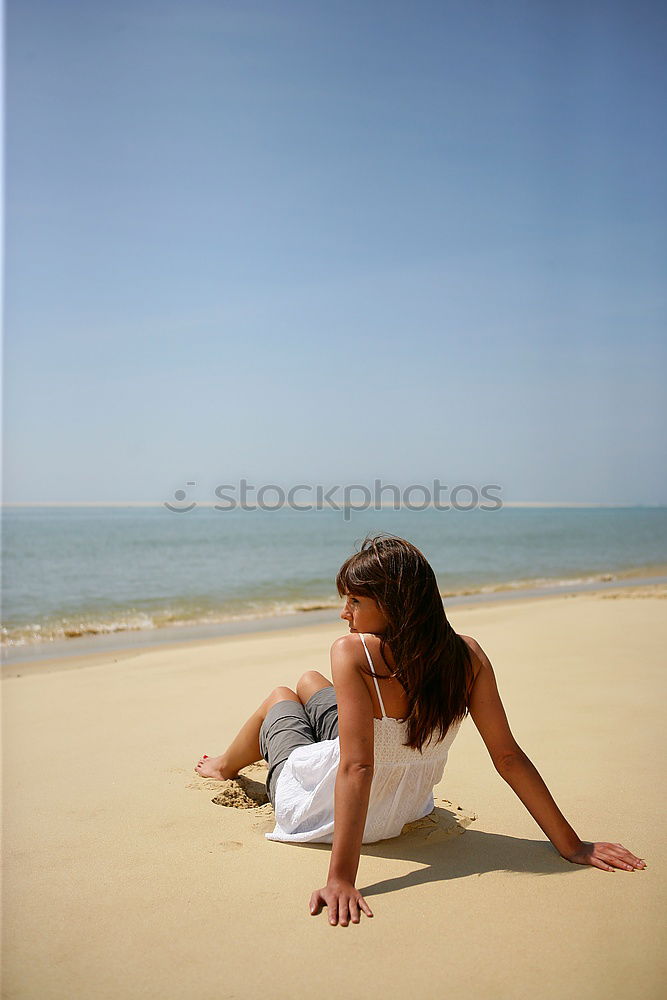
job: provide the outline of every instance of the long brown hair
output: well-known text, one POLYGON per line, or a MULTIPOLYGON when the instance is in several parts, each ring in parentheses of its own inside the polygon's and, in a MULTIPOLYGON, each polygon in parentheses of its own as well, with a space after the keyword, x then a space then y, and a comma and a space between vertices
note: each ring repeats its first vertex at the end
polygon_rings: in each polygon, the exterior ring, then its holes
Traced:
MULTIPOLYGON (((465 718, 469 710, 469 697, 473 674, 470 650, 464 639, 456 633, 447 619, 434 572, 423 554, 407 540, 388 535, 378 535, 364 540, 359 551, 347 559, 337 574, 336 585, 340 595, 366 596, 373 598, 388 621, 388 626, 381 638, 381 655, 389 645, 396 666, 392 674, 401 683, 408 697, 407 732, 406 745, 421 750, 433 733, 436 741, 442 740, 452 724, 465 718)), ((371 671, 365 667, 364 672, 371 676, 371 671)))

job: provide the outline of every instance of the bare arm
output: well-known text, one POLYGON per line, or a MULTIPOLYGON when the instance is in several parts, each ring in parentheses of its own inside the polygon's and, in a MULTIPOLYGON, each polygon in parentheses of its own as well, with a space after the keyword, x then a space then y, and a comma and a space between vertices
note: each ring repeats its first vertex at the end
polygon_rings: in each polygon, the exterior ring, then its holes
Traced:
POLYGON ((516 741, 510 729, 497 686, 494 672, 489 659, 476 641, 466 637, 477 662, 477 671, 471 694, 470 713, 487 748, 497 771, 514 791, 562 857, 575 863, 588 864, 611 871, 615 867, 629 870, 645 866, 643 862, 620 844, 583 842, 560 811, 538 771, 516 741))
POLYGON ((346 636, 334 642, 331 653, 332 676, 338 704, 340 759, 334 794, 334 836, 327 885, 311 895, 310 912, 314 915, 320 912, 322 905, 327 905, 331 924, 347 925, 349 919, 359 923, 359 909, 372 917, 370 908, 354 885, 358 868, 374 769, 374 735, 372 702, 366 685, 359 671, 358 662, 360 642, 353 636, 346 636))

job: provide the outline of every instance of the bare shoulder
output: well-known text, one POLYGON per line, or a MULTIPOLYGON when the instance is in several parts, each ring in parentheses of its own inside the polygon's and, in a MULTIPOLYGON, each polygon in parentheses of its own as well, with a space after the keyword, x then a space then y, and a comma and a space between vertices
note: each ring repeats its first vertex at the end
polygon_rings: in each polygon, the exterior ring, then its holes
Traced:
MULTIPOLYGON (((331 674, 336 692, 340 710, 342 705, 359 698, 360 694, 367 690, 366 682, 362 674, 362 661, 359 654, 360 641, 354 634, 339 636, 332 644, 330 652, 331 674)), ((368 705, 372 715, 372 703, 369 696, 368 705)))
POLYGON ((357 637, 353 634, 345 634, 335 639, 331 646, 331 652, 336 652, 343 655, 351 654, 355 653, 361 644, 357 637))
POLYGON ((478 642, 473 637, 461 634, 460 636, 467 644, 472 654, 472 663, 474 674, 474 679, 476 679, 479 672, 483 667, 491 667, 490 660, 478 642))
POLYGON ((339 637, 332 643, 330 652, 332 664, 356 666, 361 662, 360 653, 361 643, 355 634, 348 634, 339 637))

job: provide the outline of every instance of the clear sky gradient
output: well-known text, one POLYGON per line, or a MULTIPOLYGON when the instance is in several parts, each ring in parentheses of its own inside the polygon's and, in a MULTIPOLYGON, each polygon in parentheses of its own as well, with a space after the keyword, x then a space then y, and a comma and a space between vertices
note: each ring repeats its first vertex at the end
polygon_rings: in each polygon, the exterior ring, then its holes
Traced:
POLYGON ((504 0, 497 2, 226 0, 8 0, 7 63, 4 501, 163 500, 191 479, 199 500, 213 499, 213 486, 247 477, 254 482, 424 482, 501 484, 505 499, 667 503, 666 339, 667 185, 665 44, 667 8, 658 2, 504 0))

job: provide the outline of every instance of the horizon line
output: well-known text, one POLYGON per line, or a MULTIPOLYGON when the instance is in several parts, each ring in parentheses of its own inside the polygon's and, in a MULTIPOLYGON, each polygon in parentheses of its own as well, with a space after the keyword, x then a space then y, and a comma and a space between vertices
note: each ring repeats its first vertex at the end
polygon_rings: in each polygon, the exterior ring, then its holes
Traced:
MULTIPOLYGON (((117 507, 154 508, 166 506, 165 501, 0 501, 0 508, 46 508, 50 507, 65 508, 113 508, 117 507)), ((571 507, 592 508, 666 507, 667 502, 612 501, 608 502, 596 501, 572 501, 564 500, 534 501, 520 500, 504 501, 500 500, 500 507, 528 508, 571 507)), ((395 505, 391 502, 384 502, 379 505, 379 509, 414 509, 402 503, 395 505)), ((339 500, 340 509, 378 509, 373 506, 366 508, 358 507, 354 504, 345 504, 339 500)), ((216 508, 218 505, 212 501, 195 502, 197 507, 216 508)), ((256 510, 265 508, 247 505, 246 507, 225 508, 225 512, 229 509, 239 509, 256 510)), ((289 504, 285 503, 277 507, 267 508, 268 512, 279 509, 291 509, 289 504)), ((416 508, 417 512, 423 509, 435 508, 432 502, 422 507, 416 508)), ((313 506, 311 509, 326 509, 323 507, 317 508, 313 506)))

